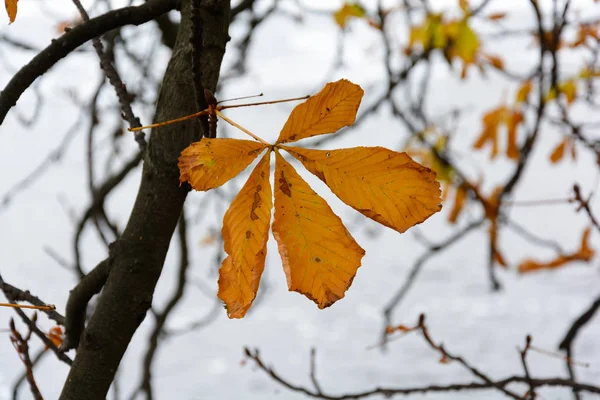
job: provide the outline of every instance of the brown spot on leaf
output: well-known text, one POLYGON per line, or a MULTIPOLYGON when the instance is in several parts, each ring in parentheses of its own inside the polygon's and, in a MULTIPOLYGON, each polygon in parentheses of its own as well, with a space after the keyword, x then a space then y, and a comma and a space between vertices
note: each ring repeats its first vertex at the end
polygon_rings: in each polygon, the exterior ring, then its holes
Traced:
POLYGON ((283 172, 282 172, 278 181, 279 181, 280 185, 279 186, 280 189, 286 196, 291 197, 291 185, 287 180, 285 177, 283 172))
POLYGON ((257 189, 257 191, 255 192, 253 201, 251 209, 250 217, 253 221, 259 218, 257 214, 256 215, 255 210, 261 206, 262 202, 262 200, 260 196, 260 191, 262 190, 262 186, 258 184, 257 189))
POLYGON ((322 262, 322 259, 320 257, 316 256, 315 255, 314 260, 315 262, 320 263, 322 262))
POLYGON ((252 232, 248 230, 249 231, 246 231, 245 235, 246 239, 250 239, 252 236, 252 232))

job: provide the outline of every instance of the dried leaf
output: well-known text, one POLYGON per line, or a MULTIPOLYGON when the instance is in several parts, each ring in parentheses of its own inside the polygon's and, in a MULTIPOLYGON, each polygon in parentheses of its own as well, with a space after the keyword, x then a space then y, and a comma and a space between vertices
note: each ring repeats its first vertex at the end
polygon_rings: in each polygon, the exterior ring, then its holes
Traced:
POLYGON ((462 185, 455 189, 455 198, 453 206, 448 217, 448 221, 453 224, 456 222, 466 203, 467 198, 467 194, 466 187, 462 185))
POLYGON ((510 113, 509 114, 508 118, 505 122, 507 126, 508 131, 507 152, 507 157, 511 159, 518 159, 519 155, 519 149, 517 143, 517 130, 520 123, 524 121, 523 115, 518 111, 515 110, 510 113))
POLYGON ((260 142, 232 139, 203 139, 184 150, 179 160, 180 182, 189 182, 195 190, 208 190, 221 185, 241 172, 267 147, 267 153, 258 164, 224 216, 222 234, 227 255, 220 269, 218 297, 224 301, 230 318, 243 318, 255 298, 264 266, 272 200, 269 176, 269 158, 272 151, 276 153, 275 221, 272 226, 290 289, 304 294, 323 309, 343 297, 361 263, 364 252, 323 199, 316 194, 279 153, 280 149, 291 151, 312 172, 324 180, 343 201, 379 222, 401 232, 424 220, 441 208, 439 183, 435 182, 435 173, 412 160, 408 155, 381 148, 360 148, 326 151, 308 150, 285 147, 281 143, 334 131, 353 122, 363 93, 362 88, 344 80, 326 85, 322 91, 294 109, 276 144, 270 146, 253 134, 246 132, 260 142))
POLYGON ((559 84, 559 89, 560 93, 564 94, 566 98, 568 104, 572 104, 575 101, 577 93, 577 83, 574 79, 570 79, 559 84))
POLYGON ((506 107, 499 107, 487 113, 483 117, 483 129, 479 137, 473 145, 474 149, 482 149, 489 141, 492 145, 492 152, 490 158, 493 159, 498 155, 498 130, 506 111, 506 107))
POLYGON ((581 246, 577 252, 559 256, 553 260, 548 262, 541 262, 534 260, 526 260, 518 266, 518 271, 521 273, 526 273, 536 271, 543 269, 554 269, 562 267, 571 262, 580 261, 587 262, 591 261, 595 253, 595 251, 589 246, 589 236, 591 232, 591 228, 587 228, 582 235, 581 246))
POLYGON ((17 13, 17 6, 18 0, 5 0, 5 6, 9 19, 9 24, 13 23, 15 21, 17 13))
POLYGON ((267 147, 263 144, 255 141, 223 138, 204 138, 200 141, 193 143, 183 151, 179 158, 180 182, 188 182, 195 190, 206 191, 222 185, 240 173, 267 147))
POLYGON ((280 134, 276 144, 291 142, 310 137, 323 134, 333 133, 343 127, 353 124, 364 92, 361 87, 347 80, 343 79, 336 82, 327 84, 320 92, 294 108, 280 134))
POLYGON ((564 156, 565 150, 567 143, 567 139, 564 139, 564 140, 560 142, 558 146, 554 149, 550 156, 551 164, 555 164, 561 160, 564 156))
POLYGON ((506 17, 506 13, 500 12, 496 12, 498 13, 493 13, 487 16, 486 18, 491 21, 497 21, 505 18, 506 17))
POLYGON ((504 69, 504 62, 502 58, 498 56, 487 54, 482 54, 493 67, 499 70, 503 71, 504 69))
POLYGON ((595 48, 595 43, 600 40, 600 34, 598 30, 598 26, 593 24, 588 24, 580 23, 578 27, 577 35, 573 43, 569 44, 569 47, 574 48, 586 45, 587 39, 591 39, 590 42, 590 47, 594 46, 595 48))
POLYGON ((517 159, 519 155, 519 149, 517 143, 518 125, 523 122, 524 118, 521 112, 517 110, 512 110, 505 106, 500 106, 483 115, 483 129, 479 137, 472 146, 476 149, 482 149, 486 144, 491 143, 492 147, 490 158, 493 159, 497 156, 499 150, 498 141, 498 131, 501 126, 505 125, 508 131, 507 142, 507 156, 511 159, 517 159))
POLYGON ((355 241, 339 219, 324 200, 314 192, 287 161, 276 150, 275 192, 275 217, 273 225, 273 233, 277 242, 288 284, 289 290, 304 294, 321 308, 328 307, 341 298, 352 282, 365 252, 355 241))
MULTIPOLYGON (((584 67, 583 67, 579 74, 579 78, 584 79, 589 79, 596 78, 600 77, 600 70, 599 70, 595 68, 591 68, 590 66, 586 66, 584 67)), ((600 41, 600 37, 598 40, 600 41)))
POLYGON ((412 50, 417 43, 426 51, 433 49, 442 49, 446 47, 448 41, 444 30, 444 26, 442 22, 442 13, 431 13, 433 14, 428 14, 422 25, 415 26, 411 26, 408 48, 407 50, 413 51, 412 50))
MULTIPOLYGON (((49 331, 47 335, 48 337, 56 347, 59 347, 62 343, 64 339, 64 333, 61 327, 59 326, 53 326, 49 331)), ((47 346, 46 349, 48 349, 47 346)))
POLYGON ((290 147, 282 147, 303 163, 306 168, 322 180, 342 201, 368 217, 384 225, 401 232, 423 221, 441 209, 440 198, 441 193, 439 184, 435 179, 435 172, 415 162, 405 153, 399 153, 380 147, 362 147, 334 150, 313 150, 290 147))
POLYGON ((480 42, 478 36, 472 29, 468 23, 468 19, 462 19, 464 20, 451 23, 446 26, 446 33, 453 43, 449 52, 451 57, 457 57, 463 60, 465 66, 475 63, 480 46, 480 42))
POLYGON ((225 251, 228 255, 224 261, 219 271, 219 287, 218 296, 225 304, 229 318, 243 318, 256 296, 261 276, 264 269, 267 242, 272 208, 272 194, 270 180, 270 151, 260 161, 241 190, 231 204, 224 217, 222 233, 225 251))
POLYGON ((521 85, 517 91, 516 97, 515 98, 515 102, 516 104, 520 104, 526 102, 530 93, 531 93, 532 88, 532 84, 531 80, 525 80, 521 85))

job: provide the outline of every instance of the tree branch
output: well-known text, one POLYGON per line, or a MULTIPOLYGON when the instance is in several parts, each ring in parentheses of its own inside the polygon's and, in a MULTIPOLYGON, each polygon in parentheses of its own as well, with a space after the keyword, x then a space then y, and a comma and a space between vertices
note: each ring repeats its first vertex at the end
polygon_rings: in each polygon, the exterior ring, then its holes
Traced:
MULTIPOLYGON (((189 189, 187 185, 180 186, 177 161, 181 151, 191 143, 200 139, 203 133, 196 121, 188 121, 175 125, 169 125, 157 129, 152 133, 145 156, 140 188, 127 225, 120 238, 110 245, 111 270, 96 307, 82 335, 74 362, 60 397, 63 400, 104 400, 119 364, 134 334, 151 306, 154 290, 161 273, 167 251, 189 189)), ((182 1, 182 16, 176 44, 161 87, 155 120, 161 121, 195 112, 195 107, 190 40, 191 34, 191 1, 182 1)), ((228 40, 229 0, 202 0, 202 47, 194 50, 200 52, 200 65, 202 69, 203 84, 210 90, 215 89, 226 44, 228 40)))
POLYGON ((8 112, 16 103, 24 91, 39 77, 45 73, 56 63, 78 47, 86 42, 111 30, 126 25, 139 25, 147 22, 175 8, 179 0, 151 0, 139 6, 126 7, 112 11, 88 21, 71 29, 59 38, 53 40, 51 44, 39 53, 27 64, 16 73, 0 94, 0 124, 3 122, 8 112))

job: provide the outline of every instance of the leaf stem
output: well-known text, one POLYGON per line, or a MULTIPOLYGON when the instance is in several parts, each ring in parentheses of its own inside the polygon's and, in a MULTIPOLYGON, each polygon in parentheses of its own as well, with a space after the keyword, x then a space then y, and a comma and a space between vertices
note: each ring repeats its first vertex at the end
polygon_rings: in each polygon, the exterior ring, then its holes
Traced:
POLYGON ((232 105, 219 106, 218 105, 217 110, 222 110, 232 108, 237 108, 250 106, 263 105, 267 105, 279 103, 295 101, 304 100, 308 99, 311 95, 308 95, 300 97, 278 100, 259 102, 242 104, 232 105))
POLYGON ((220 110, 216 108, 215 113, 224 120, 233 126, 239 129, 245 133, 261 143, 265 144, 267 146, 271 146, 271 145, 245 128, 241 126, 224 115, 219 111, 220 110))
POLYGON ((46 305, 42 306, 32 305, 25 305, 9 303, 0 303, 0 307, 7 307, 18 308, 33 309, 45 311, 55 311, 56 307, 53 305, 46 305))
POLYGON ((157 123, 140 127, 128 128, 128 131, 132 132, 164 126, 191 119, 204 115, 210 114, 209 108, 201 111, 185 116, 178 118, 157 123))
POLYGON ((243 96, 241 97, 227 99, 218 101, 217 104, 219 104, 225 102, 233 101, 251 98, 264 96, 264 93, 260 93, 256 95, 243 96))

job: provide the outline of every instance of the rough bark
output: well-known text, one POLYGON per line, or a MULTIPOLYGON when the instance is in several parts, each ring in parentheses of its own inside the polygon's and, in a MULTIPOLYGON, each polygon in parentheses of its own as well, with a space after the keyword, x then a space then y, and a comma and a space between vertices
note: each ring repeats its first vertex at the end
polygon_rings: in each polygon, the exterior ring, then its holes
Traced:
MULTIPOLYGON (((191 143, 200 139, 202 131, 197 120, 163 127, 153 131, 145 158, 141 183, 131 215, 123 235, 110 246, 110 274, 102 292, 95 310, 83 334, 71 369, 60 398, 64 400, 105 399, 115 373, 133 335, 143 320, 151 304, 155 286, 159 278, 170 242, 189 189, 186 185, 179 187, 177 161, 181 151, 191 143)), ((173 53, 163 80, 155 120, 165 120, 197 112, 191 67, 192 59, 190 11, 192 0, 183 0, 181 6, 182 18, 173 53)), ((194 50, 200 51, 202 84, 211 91, 215 90, 221 62, 228 36, 230 5, 228 0, 199 0, 202 29, 202 48, 194 50)))

